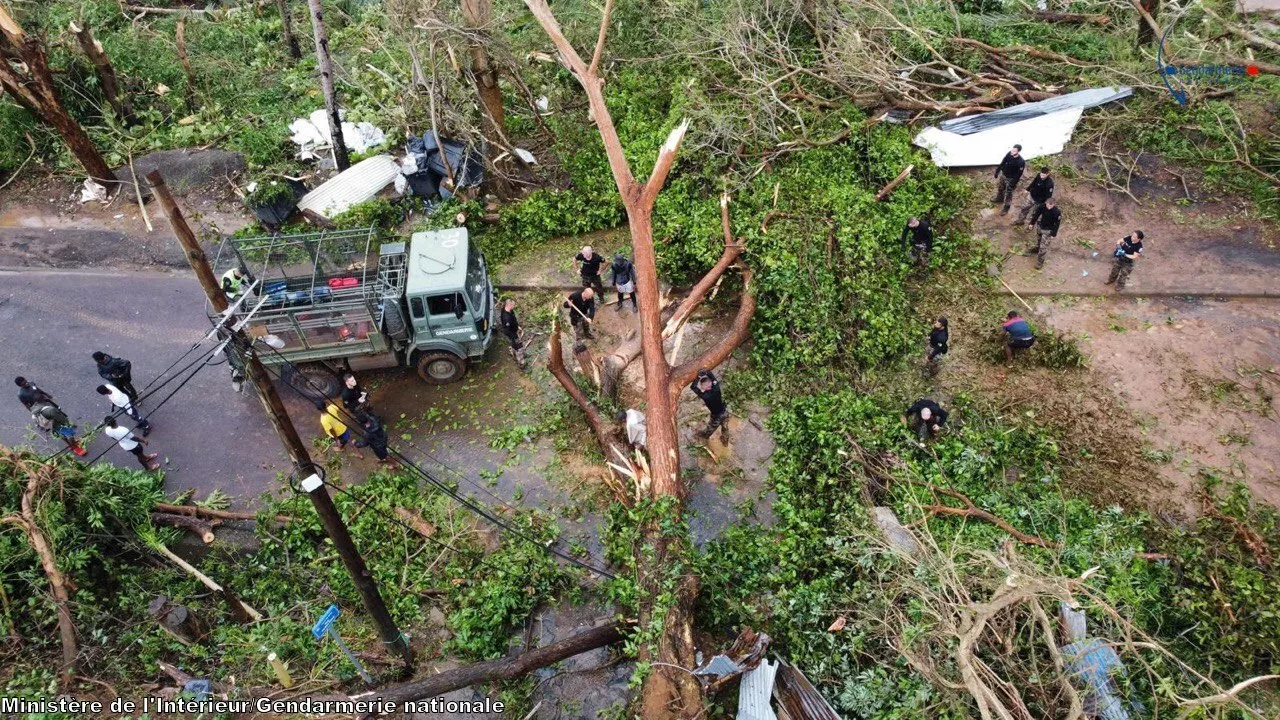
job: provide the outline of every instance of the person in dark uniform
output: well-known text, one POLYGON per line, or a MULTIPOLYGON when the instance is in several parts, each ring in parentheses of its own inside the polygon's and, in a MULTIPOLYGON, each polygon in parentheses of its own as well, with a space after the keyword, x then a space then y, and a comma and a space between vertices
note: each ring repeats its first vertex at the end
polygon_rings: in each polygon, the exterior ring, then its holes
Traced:
POLYGON ((611 279, 617 294, 617 311, 621 312, 623 308, 622 304, 625 296, 629 294, 633 310, 638 312, 638 308, 635 290, 635 273, 634 264, 619 252, 614 257, 610 268, 611 274, 611 279))
POLYGON ((1022 145, 1015 144, 1002 160, 995 170, 994 176, 997 180, 997 188, 996 195, 992 202, 1001 205, 1001 215, 1007 214, 1011 206, 1017 186, 1022 176, 1025 166, 1025 160, 1020 155, 1022 145))
POLYGON ((707 369, 700 369, 694 381, 691 386, 691 390, 703 401, 710 414, 708 425, 695 433, 696 437, 707 440, 719 427, 721 436, 721 443, 728 444, 729 436, 727 425, 728 415, 727 407, 723 399, 719 382, 713 373, 707 369))
POLYGON ((591 322, 595 315, 596 306, 594 290, 588 286, 569 295, 563 306, 569 309, 570 320, 577 336, 583 339, 592 339, 591 322))
POLYGON ((19 389, 18 392, 18 399, 28 411, 32 410, 33 405, 39 402, 56 406, 53 397, 49 394, 23 377, 20 376, 15 378, 15 383, 19 389))
POLYGON ((1126 236, 1117 242, 1110 276, 1105 284, 1109 285, 1114 283, 1118 292, 1123 290, 1134 267, 1135 261, 1142 255, 1144 235, 1142 230, 1134 230, 1131 235, 1126 236))
POLYGON ((1036 255, 1036 268, 1039 269, 1043 267, 1051 241, 1057 235, 1060 225, 1062 214, 1054 199, 1050 198, 1045 201, 1044 206, 1040 211, 1036 224, 1036 231, 1037 235, 1036 244, 1032 250, 1036 255))
POLYGON ((902 233, 902 243, 908 246, 913 261, 923 268, 927 268, 934 238, 932 230, 927 218, 910 217, 902 233))
POLYGON ((928 398, 921 398, 911 405, 904 414, 902 420, 916 434, 921 443, 930 439, 946 423, 949 413, 933 400, 928 398))
POLYGON ((939 369, 941 356, 948 352, 949 336, 949 323, 947 317, 940 317, 934 323, 929 336, 929 346, 926 358, 926 366, 930 376, 936 375, 939 369))
POLYGON ((583 287, 592 287, 597 294, 603 292, 603 286, 601 276, 601 267, 604 261, 604 257, 594 252, 592 246, 584 246, 579 254, 575 255, 575 262, 578 267, 583 287))
POLYGON ((353 373, 345 372, 342 376, 343 386, 341 393, 341 399, 346 410, 358 416, 362 412, 369 412, 371 408, 369 395, 359 383, 353 373))
POLYGON ((521 339, 521 328, 515 312, 516 304, 514 298, 507 298, 504 302, 499 318, 499 326, 502 332, 509 342, 511 352, 518 366, 523 370, 526 366, 526 361, 524 353, 524 344, 521 339))
POLYGON ((124 392, 134 404, 138 402, 138 393, 132 384, 131 369, 131 362, 126 359, 109 355, 98 350, 91 355, 97 365, 97 371, 102 379, 124 392))
POLYGON ((1030 348, 1035 343, 1035 338, 1029 324, 1015 311, 1009 311, 1001 328, 1007 333, 1007 341, 1004 348, 1007 361, 1011 366, 1015 357, 1015 351, 1030 348))
POLYGON ((1030 226, 1035 224, 1044 207, 1045 202, 1053 196, 1054 188, 1054 181, 1050 176, 1050 171, 1048 167, 1042 167, 1039 172, 1031 181, 1027 189, 1027 200, 1020 206, 1018 220, 1012 224, 1016 227, 1026 223, 1030 226))
POLYGON ((367 447, 371 449, 381 464, 394 465, 398 463, 390 457, 388 447, 389 442, 384 423, 379 417, 371 413, 363 413, 356 416, 362 426, 363 438, 356 441, 356 447, 367 447))

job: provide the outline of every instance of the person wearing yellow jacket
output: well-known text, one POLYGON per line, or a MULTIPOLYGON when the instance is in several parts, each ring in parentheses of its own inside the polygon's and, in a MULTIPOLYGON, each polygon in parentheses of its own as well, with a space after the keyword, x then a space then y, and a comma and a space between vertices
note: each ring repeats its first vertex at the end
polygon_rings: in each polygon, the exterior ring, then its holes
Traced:
MULTIPOLYGON (((320 418, 320 422, 326 435, 335 441, 335 449, 339 452, 343 452, 352 441, 352 435, 347 425, 341 421, 341 412, 337 405, 331 403, 323 408, 320 418)), ((353 445, 353 452, 358 459, 364 457, 353 445)))

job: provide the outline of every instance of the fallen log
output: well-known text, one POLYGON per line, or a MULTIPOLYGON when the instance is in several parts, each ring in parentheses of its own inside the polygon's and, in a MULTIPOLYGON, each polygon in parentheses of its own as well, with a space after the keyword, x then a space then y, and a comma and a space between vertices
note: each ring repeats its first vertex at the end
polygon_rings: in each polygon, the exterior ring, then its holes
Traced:
POLYGON ((894 180, 889 183, 878 192, 875 197, 875 201, 881 201, 893 192, 897 186, 907 179, 913 171, 914 165, 908 165, 894 180))
POLYGON ((153 548, 169 560, 190 574, 212 591, 224 597, 236 614, 254 621, 260 621, 264 619, 261 613, 200 571, 175 554, 162 544, 157 543, 153 548))
POLYGON ((923 505, 922 509, 933 515, 946 515, 978 519, 995 525, 1005 532, 1021 542, 1038 546, 1049 549, 1061 549, 1063 545, 1021 532, 1006 521, 991 513, 978 507, 968 496, 954 490, 937 486, 930 483, 924 484, 934 491, 963 503, 966 507, 958 508, 942 505, 923 505))
POLYGON ((414 511, 401 507, 397 507, 393 510, 399 518, 413 528, 414 531, 425 538, 431 538, 436 534, 437 530, 435 525, 425 520, 421 515, 414 511))
MULTIPOLYGON (((255 521, 258 517, 255 513, 212 509, 197 506, 157 503, 152 509, 157 512, 221 520, 234 520, 255 521)), ((273 519, 282 523, 290 522, 292 518, 277 514, 273 519)))
POLYGON ((623 629, 627 626, 622 621, 593 628, 560 641, 522 653, 513 657, 458 668, 378 691, 342 698, 352 700, 371 700, 376 698, 384 702, 400 704, 435 697, 460 689, 487 682, 515 679, 535 670, 585 652, 617 643, 623 639, 623 629))
POLYGON ((205 520, 189 515, 172 514, 159 512, 152 512, 150 516, 153 523, 163 525, 167 525, 184 529, 199 537, 204 544, 212 544, 215 539, 212 524, 205 520))

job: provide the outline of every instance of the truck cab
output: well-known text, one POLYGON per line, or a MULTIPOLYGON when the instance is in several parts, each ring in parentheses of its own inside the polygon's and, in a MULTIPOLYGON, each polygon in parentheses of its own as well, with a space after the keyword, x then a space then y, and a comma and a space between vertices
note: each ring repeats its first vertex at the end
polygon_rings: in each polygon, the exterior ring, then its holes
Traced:
POLYGON ((483 256, 470 242, 466 227, 420 232, 413 234, 407 249, 405 295, 412 338, 408 362, 417 367, 420 377, 428 383, 443 384, 459 379, 465 372, 468 359, 483 357, 492 339, 495 309, 495 298, 483 256))

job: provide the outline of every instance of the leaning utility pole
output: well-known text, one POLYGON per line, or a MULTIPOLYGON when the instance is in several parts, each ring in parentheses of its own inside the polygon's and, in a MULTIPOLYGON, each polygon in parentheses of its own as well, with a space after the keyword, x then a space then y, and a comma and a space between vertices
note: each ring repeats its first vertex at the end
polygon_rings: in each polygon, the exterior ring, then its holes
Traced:
MULTIPOLYGON (((302 484, 362 599, 367 611, 377 626, 384 644, 401 656, 408 671, 414 668, 413 654, 405 636, 400 632, 389 612, 369 571, 322 480, 318 475, 311 472, 302 484)), ((290 456, 296 473, 309 472, 316 467, 289 417, 270 377, 252 348, 252 344, 241 329, 232 344, 243 349, 247 379, 253 384, 273 426, 290 456)), ((224 312, 230 305, 204 253, 158 171, 151 171, 147 177, 191 266, 216 312, 224 312)))

